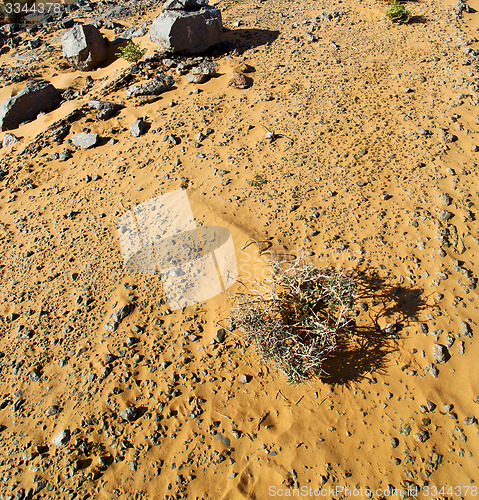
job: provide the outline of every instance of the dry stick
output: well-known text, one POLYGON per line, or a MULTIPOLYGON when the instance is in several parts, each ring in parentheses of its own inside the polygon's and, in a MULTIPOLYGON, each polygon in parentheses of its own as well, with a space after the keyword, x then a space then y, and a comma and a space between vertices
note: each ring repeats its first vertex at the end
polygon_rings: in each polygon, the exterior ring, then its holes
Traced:
POLYGON ((214 411, 219 414, 219 415, 228 419, 231 420, 231 417, 229 417, 221 413, 216 410, 214 411))
POLYGON ((329 392, 321 401, 318 405, 319 406, 327 399, 330 397, 331 391, 329 391, 329 392))
MULTIPOLYGON (((255 242, 258 246, 259 255, 261 256, 262 254, 267 252, 270 253, 272 252, 268 252, 268 249, 261 250, 260 243, 260 242, 254 238, 249 238, 245 243, 242 248, 241 250, 243 250, 247 248, 251 242, 255 242)), ((265 240, 261 240, 259 241, 264 241, 265 240)))
POLYGON ((271 139, 273 140, 270 142, 274 142, 277 138, 285 138, 289 140, 290 142, 290 146, 287 146, 289 147, 285 149, 288 149, 293 146, 294 142, 294 140, 287 136, 282 134, 277 134, 273 131, 269 130, 265 125, 260 123, 260 125, 264 127, 271 135, 272 133, 271 139))
POLYGON ((259 430, 261 425, 266 419, 269 415, 270 414, 269 410, 266 414, 261 417, 257 426, 255 430, 259 430))
POLYGON ((242 337, 239 336, 229 329, 223 326, 219 323, 215 321, 214 323, 215 325, 220 327, 224 329, 235 336, 239 339, 243 341, 242 337))
POLYGON ((297 405, 298 405, 304 397, 305 396, 301 396, 301 398, 294 404, 297 405))
POLYGON ((280 390, 277 391, 279 392, 277 392, 275 397, 277 400, 277 396, 280 395, 285 401, 289 401, 288 398, 287 398, 282 394, 280 390))

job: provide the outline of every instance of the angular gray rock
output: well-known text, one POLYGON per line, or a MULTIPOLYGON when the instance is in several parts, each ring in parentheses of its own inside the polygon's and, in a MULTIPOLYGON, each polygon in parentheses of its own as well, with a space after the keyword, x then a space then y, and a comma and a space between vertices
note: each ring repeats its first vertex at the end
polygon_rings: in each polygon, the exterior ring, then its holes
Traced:
POLYGON ((67 430, 63 430, 58 433, 52 440, 52 444, 57 447, 67 444, 70 438, 70 432, 67 428, 67 430))
POLYGON ((198 65, 192 68, 191 74, 186 76, 187 81, 190 83, 199 83, 197 84, 205 83, 209 78, 211 76, 215 74, 219 64, 209 61, 204 61, 198 65))
POLYGON ((114 37, 111 42, 114 45, 125 41, 144 36, 147 32, 147 28, 144 26, 132 26, 123 32, 119 35, 114 37))
POLYGON ((15 144, 17 141, 18 143, 18 139, 14 134, 10 133, 6 133, 3 138, 2 146, 5 147, 15 144))
POLYGON ((450 358, 450 356, 448 350, 445 345, 439 344, 435 344, 433 348, 433 350, 432 354, 435 359, 438 363, 443 363, 447 362, 450 358))
POLYGON ((192 68, 192 74, 197 75, 202 75, 211 76, 215 74, 218 67, 218 64, 214 62, 210 61, 204 61, 199 64, 199 65, 192 68))
POLYGON ((168 0, 164 5, 161 13, 152 23, 149 33, 149 39, 158 45, 162 51, 167 52, 186 54, 195 54, 203 52, 219 42, 223 30, 222 19, 220 10, 207 4, 206 2, 198 0, 168 0))
POLYGON ((72 136, 72 141, 75 146, 80 147, 86 149, 93 147, 98 143, 98 135, 93 133, 80 133, 72 136))
POLYGON ((45 412, 46 415, 48 416, 52 416, 57 414, 61 412, 61 408, 56 405, 52 405, 54 406, 50 406, 45 412))
POLYGON ((188 83, 199 84, 205 83, 210 78, 206 75, 202 74, 189 74, 185 76, 188 83))
POLYGON ((90 100, 88 104, 90 109, 95 109, 99 111, 105 110, 108 109, 120 109, 121 107, 120 105, 109 101, 102 101, 93 99, 91 100, 90 100))
POLYGON ((135 304, 131 303, 129 303, 122 306, 115 311, 110 315, 110 318, 115 322, 119 323, 125 318, 131 314, 135 308, 135 304))
POLYGON ((439 371, 434 364, 430 364, 424 367, 424 371, 431 374, 434 378, 437 378, 439 374, 439 371))
POLYGON ((130 134, 134 137, 138 137, 144 134, 147 130, 148 126, 147 122, 142 119, 143 118, 138 118, 136 121, 131 124, 129 130, 130 134))
POLYGON ((101 120, 107 120, 113 116, 116 112, 123 108, 121 105, 108 101, 90 100, 89 105, 90 109, 98 109, 97 118, 101 120))
POLYGON ((42 80, 33 80, 21 91, 4 101, 0 106, 0 129, 3 131, 17 128, 21 123, 35 119, 39 113, 51 111, 61 102, 61 94, 54 86, 47 82, 42 80))
POLYGON ((85 71, 89 71, 96 68, 107 59, 108 55, 107 45, 98 29, 92 25, 85 25, 77 24, 62 36, 62 45, 63 55, 71 66, 75 69, 85 71))
POLYGON ((164 92, 170 88, 174 83, 174 79, 170 76, 158 75, 152 80, 140 85, 133 85, 127 89, 127 95, 135 97, 147 95, 158 95, 164 92))
POLYGON ((137 407, 131 406, 121 412, 120 414, 121 418, 122 418, 127 421, 134 421, 138 417, 138 413, 136 408, 137 407))

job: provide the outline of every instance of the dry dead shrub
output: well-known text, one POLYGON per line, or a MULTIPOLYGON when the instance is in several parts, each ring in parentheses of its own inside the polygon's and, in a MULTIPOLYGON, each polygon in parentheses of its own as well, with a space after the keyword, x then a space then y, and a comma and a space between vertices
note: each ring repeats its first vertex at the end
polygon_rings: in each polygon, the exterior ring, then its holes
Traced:
POLYGON ((290 383, 297 384, 306 381, 309 377, 327 375, 323 367, 324 361, 334 355, 338 347, 337 341, 339 336, 348 332, 353 323, 350 314, 354 299, 355 283, 353 278, 341 270, 337 271, 331 268, 319 269, 302 257, 292 262, 278 262, 270 259, 271 274, 262 283, 254 282, 248 293, 238 293, 233 296, 235 302, 230 318, 235 326, 245 334, 246 338, 254 343, 258 353, 265 363, 271 363, 283 372, 290 383))

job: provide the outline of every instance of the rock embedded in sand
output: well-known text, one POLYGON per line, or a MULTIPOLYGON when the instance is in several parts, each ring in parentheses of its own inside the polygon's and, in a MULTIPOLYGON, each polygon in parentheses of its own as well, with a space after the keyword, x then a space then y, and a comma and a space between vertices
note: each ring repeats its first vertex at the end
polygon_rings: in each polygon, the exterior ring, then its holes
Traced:
POLYGON ((424 430, 414 434, 414 437, 418 442, 423 443, 426 441, 430 438, 429 432, 425 430, 424 430))
POLYGON ((435 367, 435 365, 431 363, 431 364, 428 365, 424 367, 424 371, 431 374, 434 378, 437 378, 439 374, 439 370, 435 367))
POLYGON ((234 72, 228 82, 228 86, 238 89, 245 89, 249 87, 246 77, 242 74, 240 73, 234 72))
POLYGON ((254 71, 254 68, 251 66, 242 61, 236 64, 233 69, 234 69, 235 72, 242 73, 249 73, 254 71))
POLYGON ((90 100, 88 104, 91 109, 98 109, 97 118, 101 120, 107 120, 113 116, 116 112, 123 108, 121 105, 108 101, 90 100))
POLYGON ((129 130, 130 134, 134 137, 139 137, 144 134, 147 130, 148 129, 148 125, 146 121, 141 118, 139 118, 136 120, 130 125, 129 130))
POLYGON ((188 83, 195 83, 199 84, 204 83, 209 79, 209 77, 215 74, 218 66, 216 63, 209 61, 204 60, 197 66, 193 67, 190 74, 186 76, 188 83))
POLYGON ((98 134, 92 133, 80 133, 72 136, 72 143, 76 146, 81 148, 88 149, 93 147, 97 145, 99 139, 98 134))
POLYGON ((56 415, 57 414, 61 412, 61 408, 56 405, 52 405, 45 411, 45 415, 50 416, 56 415))
POLYGON ((208 76, 201 74, 187 74, 186 77, 188 83, 199 84, 205 83, 208 79, 208 76))
POLYGON ((389 323, 385 325, 386 326, 382 329, 382 333, 388 335, 392 335, 398 332, 399 331, 399 327, 397 323, 389 323))
POLYGON ((174 83, 174 79, 170 76, 158 75, 150 81, 140 85, 132 85, 126 92, 128 96, 136 97, 141 96, 145 96, 158 95, 168 90, 174 83))
POLYGON ((63 445, 67 444, 70 438, 70 431, 67 429, 59 432, 52 440, 52 444, 57 447, 63 446, 63 445))
POLYGON ((6 133, 3 138, 2 145, 3 147, 7 147, 12 145, 19 141, 18 140, 18 139, 14 134, 10 133, 6 133))
POLYGON ((61 98, 61 94, 54 86, 47 82, 42 80, 33 80, 21 91, 4 101, 0 106, 0 128, 2 131, 9 130, 16 128, 22 123, 35 119, 40 113, 50 111, 59 105, 61 98))
POLYGON ((457 140, 457 137, 449 132, 448 131, 447 129, 443 128, 440 129, 441 133, 440 135, 442 142, 443 142, 447 144, 451 143, 457 140))
POLYGON ((72 68, 83 71, 89 71, 96 68, 108 58, 108 51, 107 46, 100 31, 92 25, 87 25, 77 24, 62 36, 62 45, 63 55, 72 68))
POLYGON ((162 12, 152 23, 149 34, 149 39, 158 45, 161 50, 165 52, 188 54, 195 54, 203 52, 220 42, 221 34, 223 30, 221 11, 201 0, 170 0, 164 3, 162 12))
POLYGON ((444 193, 440 195, 441 203, 446 206, 447 206, 451 205, 453 200, 452 200, 451 196, 447 193, 444 193))
POLYGON ((450 357, 449 353, 446 347, 446 346, 439 344, 435 344, 433 348, 433 350, 432 354, 435 359, 438 363, 443 363, 447 362, 450 357))
POLYGON ((66 161, 72 157, 72 151, 66 148, 62 150, 62 151, 59 155, 60 162, 61 161, 66 161))
POLYGON ((102 327, 106 330, 110 332, 112 332, 116 331, 119 325, 119 323, 114 321, 109 321, 102 327))
POLYGON ((138 412, 136 408, 137 407, 131 406, 121 412, 120 414, 121 418, 122 418, 127 421, 135 421, 138 416, 138 412))
POLYGON ((439 213, 439 219, 444 222, 446 222, 450 220, 454 215, 454 214, 446 210, 441 210, 439 213))
POLYGON ((462 321, 460 325, 460 333, 465 336, 472 337, 472 330, 468 322, 464 321, 462 321))
POLYGON ((218 329, 214 338, 215 341, 219 343, 223 342, 225 338, 226 334, 226 333, 225 329, 221 328, 219 329, 218 329))
POLYGON ((132 313, 135 307, 134 303, 129 303, 124 305, 119 308, 113 313, 111 314, 110 318, 114 321, 118 323, 119 323, 125 318, 132 313))

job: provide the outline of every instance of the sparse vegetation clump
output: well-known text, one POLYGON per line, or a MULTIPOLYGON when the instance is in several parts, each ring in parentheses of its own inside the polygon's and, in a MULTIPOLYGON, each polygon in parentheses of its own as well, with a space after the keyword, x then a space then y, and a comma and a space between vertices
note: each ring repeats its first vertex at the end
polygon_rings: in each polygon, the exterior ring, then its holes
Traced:
POLYGON ((400 3, 396 0, 392 0, 390 7, 386 10, 386 17, 390 19, 391 21, 400 24, 408 23, 411 17, 411 13, 408 10, 405 5, 400 3))
POLYGON ((145 54, 147 50, 141 48, 141 44, 139 43, 136 44, 130 41, 125 47, 121 47, 116 54, 119 57, 121 57, 131 63, 136 63, 142 59, 145 54))
POLYGON ((267 183, 267 179, 256 173, 253 179, 249 180, 246 181, 248 185, 252 187, 256 187, 260 188, 265 184, 267 183))
POLYGON ((355 283, 353 278, 342 271, 336 271, 330 268, 320 269, 302 258, 292 262, 284 263, 270 260, 271 271, 270 276, 263 283, 255 283, 254 289, 245 294, 236 294, 234 298, 236 302, 231 315, 234 325, 245 334, 247 339, 254 343, 258 353, 265 363, 271 363, 285 374, 289 383, 296 384, 304 382, 311 377, 325 375, 324 362, 333 356, 338 347, 338 337, 346 333, 352 327, 352 320, 349 316, 354 301, 355 283))

